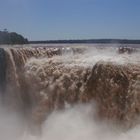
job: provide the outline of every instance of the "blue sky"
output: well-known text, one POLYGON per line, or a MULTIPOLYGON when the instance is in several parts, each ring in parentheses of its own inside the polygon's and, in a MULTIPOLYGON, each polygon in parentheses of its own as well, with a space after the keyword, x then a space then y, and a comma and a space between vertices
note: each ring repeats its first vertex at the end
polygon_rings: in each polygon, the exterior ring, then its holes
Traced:
POLYGON ((102 38, 111 38, 134 39, 140 39, 140 0, 0 0, 0 30, 6 28, 10 31, 15 31, 22 34, 26 37, 31 40, 42 40, 63 39, 79 39, 102 38))

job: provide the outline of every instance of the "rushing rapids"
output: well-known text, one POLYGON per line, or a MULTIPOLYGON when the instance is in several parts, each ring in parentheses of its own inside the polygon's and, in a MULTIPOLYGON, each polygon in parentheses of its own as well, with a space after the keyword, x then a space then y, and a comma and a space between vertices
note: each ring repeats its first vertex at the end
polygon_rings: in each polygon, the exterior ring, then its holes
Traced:
POLYGON ((94 100, 98 107, 98 117, 128 124, 130 126, 137 123, 139 121, 140 107, 140 61, 139 52, 135 52, 135 54, 118 54, 114 48, 99 49, 95 48, 90 49, 82 48, 51 48, 39 47, 35 48, 29 47, 31 48, 0 48, 0 87, 1 99, 4 104, 9 107, 16 109, 21 110, 27 115, 33 123, 38 125, 42 123, 50 113, 54 110, 60 110, 65 108, 68 106, 72 106, 78 103, 88 103, 94 100))

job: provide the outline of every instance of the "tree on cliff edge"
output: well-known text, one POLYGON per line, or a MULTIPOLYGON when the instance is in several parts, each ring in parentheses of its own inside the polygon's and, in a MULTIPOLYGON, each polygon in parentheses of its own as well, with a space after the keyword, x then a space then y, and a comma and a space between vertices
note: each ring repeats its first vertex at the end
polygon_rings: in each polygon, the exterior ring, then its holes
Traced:
POLYGON ((16 33, 17 32, 8 32, 7 29, 4 29, 4 31, 0 31, 0 44, 27 44, 28 42, 28 40, 21 35, 16 33))

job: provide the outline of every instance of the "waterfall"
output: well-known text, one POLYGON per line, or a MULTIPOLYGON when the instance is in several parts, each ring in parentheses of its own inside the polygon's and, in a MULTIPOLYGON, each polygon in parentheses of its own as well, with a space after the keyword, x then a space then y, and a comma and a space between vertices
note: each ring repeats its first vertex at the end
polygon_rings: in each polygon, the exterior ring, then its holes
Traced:
POLYGON ((73 105, 81 103, 88 103, 94 101, 97 103, 98 109, 98 114, 99 118, 103 118, 116 121, 116 122, 121 124, 123 122, 131 125, 128 126, 135 125, 134 120, 136 120, 140 112, 140 107, 139 103, 140 95, 140 63, 138 59, 138 54, 119 54, 116 50, 111 48, 111 53, 107 48, 106 50, 100 49, 95 48, 91 50, 86 49, 70 48, 55 48, 35 47, 37 48, 29 47, 21 47, 17 48, 0 48, 0 89, 1 97, 3 101, 7 106, 16 110, 20 110, 28 114, 33 123, 38 125, 42 123, 54 110, 60 110, 73 105))

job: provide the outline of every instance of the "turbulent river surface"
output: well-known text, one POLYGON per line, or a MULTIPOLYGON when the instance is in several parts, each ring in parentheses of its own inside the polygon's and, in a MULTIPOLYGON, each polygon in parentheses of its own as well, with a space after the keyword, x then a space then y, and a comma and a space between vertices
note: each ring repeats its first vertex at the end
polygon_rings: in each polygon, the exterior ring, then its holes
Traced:
POLYGON ((140 56, 140 45, 136 45, 102 44, 71 44, 62 44, 34 45, 0 46, 0 139, 5 140, 79 140, 113 140, 140 140, 140 56))

